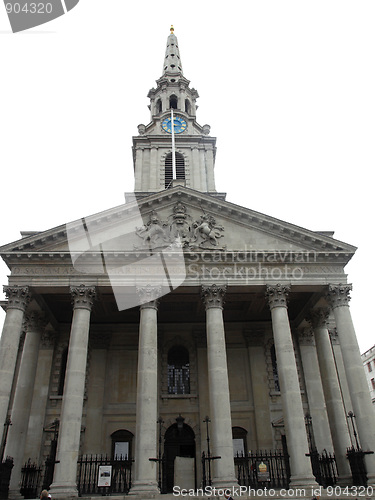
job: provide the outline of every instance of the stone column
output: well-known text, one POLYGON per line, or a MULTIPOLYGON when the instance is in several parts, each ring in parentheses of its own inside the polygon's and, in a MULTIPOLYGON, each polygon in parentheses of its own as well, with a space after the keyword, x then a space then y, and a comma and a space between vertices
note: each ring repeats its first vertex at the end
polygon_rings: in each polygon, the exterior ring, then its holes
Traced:
POLYGON ((6 420, 17 359, 17 357, 25 310, 30 300, 29 287, 8 286, 10 287, 4 287, 4 291, 8 300, 6 315, 0 340, 0 444, 2 441, 2 437, 4 430, 4 424, 6 420))
POLYGON ((78 492, 76 483, 77 467, 77 461, 79 452, 83 405, 84 399, 89 330, 91 311, 96 294, 95 287, 80 286, 70 288, 73 301, 73 316, 71 328, 66 373, 60 420, 60 425, 56 460, 58 461, 55 467, 54 479, 50 491, 53 498, 78 497, 78 492))
POLYGON ((210 416, 212 424, 211 438, 213 455, 222 457, 214 461, 214 469, 213 485, 219 487, 229 487, 237 484, 234 467, 232 431, 230 399, 224 326, 223 319, 223 303, 226 290, 226 286, 211 285, 213 286, 202 286, 202 298, 206 308, 206 323, 207 345, 210 416))
POLYGON ((5 455, 13 457, 14 465, 11 478, 9 494, 11 498, 19 497, 19 485, 21 477, 21 470, 24 460, 24 452, 34 386, 38 357, 39 347, 42 331, 45 325, 44 317, 35 310, 26 315, 26 334, 17 381, 11 415, 12 415, 12 425, 9 429, 9 431, 5 455))
MULTIPOLYGON (((343 285, 329 285, 327 297, 334 314, 348 384, 350 396, 353 406, 361 446, 364 451, 371 451, 375 452, 375 418, 370 395, 357 340, 353 324, 349 307, 351 285, 343 285)), ((368 484, 375 485, 375 454, 364 455, 367 469, 368 484)))
POLYGON ((161 296, 161 288, 148 286, 137 288, 141 303, 140 310, 139 341, 138 358, 137 387, 136 418, 135 453, 135 477, 131 493, 144 495, 158 493, 157 474, 156 462, 148 460, 157 457, 157 430, 158 408, 158 381, 157 358, 157 314, 158 302, 157 298, 161 296))
POLYGON ((328 417, 338 470, 340 483, 348 485, 351 481, 351 474, 349 462, 346 456, 347 448, 350 447, 350 437, 339 382, 336 370, 336 366, 329 334, 326 323, 329 313, 328 309, 320 308, 311 311, 308 319, 312 325, 314 333, 320 373, 322 382, 328 417))
POLYGON ((38 361, 35 379, 32 403, 31 406, 27 436, 25 447, 25 457, 35 457, 38 461, 40 457, 42 438, 43 440, 43 429, 45 422, 47 405, 49 392, 49 387, 55 340, 56 334, 51 330, 43 330, 39 350, 38 361))
POLYGON ((272 324, 280 385, 285 429, 290 460, 291 476, 290 488, 317 486, 315 479, 312 474, 310 459, 306 455, 309 451, 298 374, 287 309, 287 298, 290 290, 288 286, 278 284, 274 286, 267 286, 266 296, 271 310, 272 324))
POLYGON ((312 422, 315 444, 318 451, 321 452, 325 449, 332 453, 333 448, 325 401, 315 343, 312 329, 310 327, 299 331, 298 339, 301 356, 310 414, 312 422))

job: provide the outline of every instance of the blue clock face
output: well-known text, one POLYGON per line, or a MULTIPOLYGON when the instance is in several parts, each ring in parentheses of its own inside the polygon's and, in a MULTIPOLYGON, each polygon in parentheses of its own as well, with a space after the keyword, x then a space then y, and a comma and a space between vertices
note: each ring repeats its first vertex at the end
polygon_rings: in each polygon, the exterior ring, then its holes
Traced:
MULTIPOLYGON (((178 116, 176 116, 175 115, 173 124, 174 126, 174 130, 175 134, 179 134, 185 131, 187 127, 187 125, 186 121, 182 118, 178 116)), ((162 123, 162 128, 168 133, 172 133, 172 127, 171 118, 169 117, 165 119, 164 119, 162 123)))

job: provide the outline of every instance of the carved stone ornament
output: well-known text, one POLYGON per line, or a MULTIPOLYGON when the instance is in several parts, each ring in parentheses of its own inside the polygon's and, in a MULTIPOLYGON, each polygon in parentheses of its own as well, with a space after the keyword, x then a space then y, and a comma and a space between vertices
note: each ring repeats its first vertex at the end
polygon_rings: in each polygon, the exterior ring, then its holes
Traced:
POLYGON ((312 326, 315 330, 315 328, 319 328, 327 325, 328 320, 329 316, 329 310, 328 308, 318 307, 320 308, 312 309, 306 319, 312 326))
POLYGON ((351 298, 350 295, 350 291, 352 291, 352 284, 344 284, 334 285, 330 284, 326 297, 332 309, 342 306, 348 306, 351 298))
POLYGON ((313 333, 311 327, 306 327, 308 328, 304 328, 297 330, 298 340, 300 345, 310 346, 315 345, 315 341, 313 333))
POLYGON ((226 246, 220 246, 219 241, 224 235, 224 227, 218 224, 213 216, 208 214, 201 215, 199 220, 194 221, 192 217, 187 212, 186 206, 179 201, 172 209, 173 212, 166 221, 161 220, 156 211, 152 211, 149 216, 149 220, 144 226, 135 228, 135 232, 138 237, 142 238, 142 243, 134 248, 152 250, 168 246, 175 244, 189 250, 195 250, 199 249, 208 250, 225 250, 226 246))
POLYGON ((35 330, 41 330, 45 328, 48 323, 48 320, 46 319, 44 314, 37 311, 29 311, 26 315, 24 323, 24 326, 26 331, 35 330))
POLYGON ((267 285, 266 292, 266 297, 269 303, 269 306, 271 310, 276 307, 287 307, 288 296, 290 291, 290 286, 282 285, 280 283, 275 285, 267 285))
POLYGON ((203 285, 201 295, 204 305, 205 303, 206 310, 210 308, 223 308, 224 302, 224 298, 226 293, 227 287, 226 285, 218 285, 214 284, 210 286, 203 285))
POLYGON ((141 304, 141 308, 144 307, 151 307, 157 309, 159 301, 158 300, 162 294, 162 286, 157 286, 147 285, 144 287, 137 287, 136 291, 139 297, 139 300, 141 304))
POLYGON ((7 309, 19 309, 25 311, 27 306, 30 301, 31 297, 29 290, 29 287, 25 286, 26 287, 14 286, 4 286, 3 290, 8 300, 7 309))
POLYGON ((74 309, 80 308, 87 309, 91 311, 94 301, 96 297, 96 288, 93 286, 86 286, 82 284, 82 285, 74 287, 70 287, 71 296, 74 309))

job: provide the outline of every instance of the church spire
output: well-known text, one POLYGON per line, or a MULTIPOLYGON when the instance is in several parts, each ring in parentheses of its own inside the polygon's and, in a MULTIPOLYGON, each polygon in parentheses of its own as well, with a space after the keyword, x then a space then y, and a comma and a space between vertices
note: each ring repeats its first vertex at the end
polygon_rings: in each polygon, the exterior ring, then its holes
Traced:
POLYGON ((170 35, 168 36, 165 56, 162 75, 171 77, 176 76, 183 76, 183 72, 182 67, 179 50, 177 37, 174 33, 174 29, 173 24, 170 29, 170 35))
POLYGON ((142 124, 138 126, 138 136, 133 137, 133 150, 135 181, 134 191, 138 197, 168 189, 176 185, 183 185, 189 188, 216 196, 214 169, 216 149, 216 138, 210 136, 210 125, 201 125, 196 121, 196 117, 198 92, 190 86, 190 82, 183 74, 178 42, 172 25, 167 42, 162 76, 156 82, 156 88, 151 88, 148 94, 151 121, 146 125, 142 124))

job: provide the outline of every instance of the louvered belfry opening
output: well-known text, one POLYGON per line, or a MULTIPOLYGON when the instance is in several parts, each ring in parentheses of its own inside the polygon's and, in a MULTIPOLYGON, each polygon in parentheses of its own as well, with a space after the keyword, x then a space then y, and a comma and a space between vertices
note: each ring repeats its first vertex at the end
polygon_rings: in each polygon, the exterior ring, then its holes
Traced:
MULTIPOLYGON (((172 153, 168 153, 165 160, 165 190, 171 185, 173 178, 172 157, 172 153)), ((185 164, 183 155, 177 152, 175 153, 176 159, 176 179, 185 180, 185 164)))

